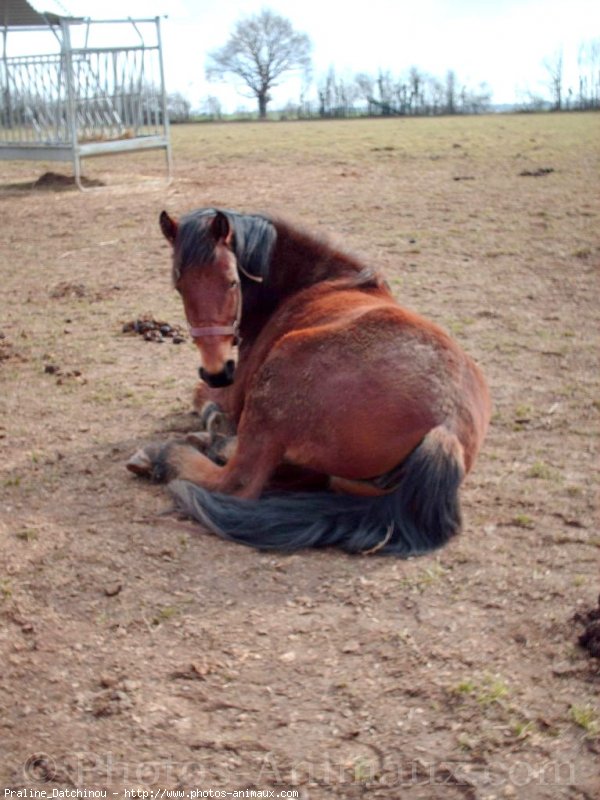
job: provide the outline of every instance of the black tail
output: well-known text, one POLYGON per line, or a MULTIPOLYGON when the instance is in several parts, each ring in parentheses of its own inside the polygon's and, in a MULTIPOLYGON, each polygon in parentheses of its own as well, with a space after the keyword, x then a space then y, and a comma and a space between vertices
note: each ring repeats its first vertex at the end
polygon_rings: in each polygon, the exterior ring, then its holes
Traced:
POLYGON ((368 497, 321 492, 309 493, 269 493, 257 500, 245 500, 223 494, 211 493, 187 481, 177 480, 168 485, 178 509, 223 538, 265 550, 293 551, 301 548, 336 546, 350 553, 375 552, 406 557, 423 554, 440 547, 461 530, 461 519, 458 489, 464 475, 462 448, 455 436, 441 426, 429 433, 420 445, 404 460, 400 484, 394 492, 385 496, 368 497))

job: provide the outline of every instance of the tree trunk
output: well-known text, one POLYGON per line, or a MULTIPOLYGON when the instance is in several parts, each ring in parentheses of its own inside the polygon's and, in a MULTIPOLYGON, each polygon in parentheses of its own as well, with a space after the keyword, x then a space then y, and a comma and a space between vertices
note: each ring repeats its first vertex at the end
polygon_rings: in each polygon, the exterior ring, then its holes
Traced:
POLYGON ((268 96, 267 92, 262 92, 258 94, 259 119, 266 119, 267 115, 267 110, 268 96))

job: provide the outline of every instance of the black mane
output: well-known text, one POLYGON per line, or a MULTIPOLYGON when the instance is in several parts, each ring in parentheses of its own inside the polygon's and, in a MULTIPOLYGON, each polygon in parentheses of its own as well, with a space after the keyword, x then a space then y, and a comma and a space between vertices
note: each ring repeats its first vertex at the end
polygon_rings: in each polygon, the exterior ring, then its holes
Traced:
POLYGON ((212 261, 216 242, 210 226, 218 211, 225 215, 233 232, 231 246, 238 263, 243 290, 243 301, 241 323, 241 336, 244 341, 253 341, 278 306, 288 297, 316 283, 327 281, 340 288, 353 288, 365 291, 385 288, 385 282, 378 272, 354 257, 338 249, 325 240, 283 221, 258 214, 247 214, 210 207, 195 210, 181 218, 176 235, 173 264, 173 280, 176 284, 184 271, 212 261), (260 282, 251 281, 248 275, 260 278, 260 282))
POLYGON ((189 213, 180 220, 175 246, 173 276, 175 283, 186 268, 196 263, 208 263, 213 257, 215 242, 210 232, 209 226, 217 211, 221 211, 227 218, 233 231, 232 248, 238 262, 244 271, 268 281, 271 259, 277 236, 276 229, 271 220, 262 215, 244 214, 232 211, 213 208, 202 208, 189 213))

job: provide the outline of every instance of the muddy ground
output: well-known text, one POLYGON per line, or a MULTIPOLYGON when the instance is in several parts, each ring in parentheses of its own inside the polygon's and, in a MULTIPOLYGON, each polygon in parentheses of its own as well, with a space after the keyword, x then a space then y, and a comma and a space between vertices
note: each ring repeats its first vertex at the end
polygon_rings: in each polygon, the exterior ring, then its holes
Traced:
POLYGON ((599 421, 600 116, 540 115, 473 119, 202 126, 174 129, 175 181, 166 188, 159 156, 131 156, 89 163, 85 175, 106 185, 86 193, 38 177, 53 165, 4 162, 0 168, 2 222, 0 340, 0 787, 16 790, 102 789, 121 797, 124 790, 294 791, 307 800, 326 798, 508 798, 589 800, 600 797, 599 661, 577 643, 600 590, 597 502, 599 421), (123 463, 141 442, 171 435, 193 423, 188 413, 197 364, 190 342, 149 341, 122 326, 144 317, 183 326, 182 310, 169 284, 169 252, 156 223, 162 207, 175 214, 208 204, 282 214, 330 236, 384 271, 402 303, 436 319, 474 355, 488 376, 496 410, 479 463, 463 488, 465 532, 441 553, 410 561, 317 552, 273 556, 229 544, 170 514, 165 491, 128 475, 123 463))

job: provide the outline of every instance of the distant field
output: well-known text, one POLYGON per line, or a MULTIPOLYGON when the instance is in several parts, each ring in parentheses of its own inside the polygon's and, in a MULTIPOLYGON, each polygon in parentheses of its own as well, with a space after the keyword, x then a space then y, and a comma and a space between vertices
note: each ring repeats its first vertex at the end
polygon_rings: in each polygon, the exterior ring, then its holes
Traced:
POLYGON ((174 181, 167 189, 158 153, 89 161, 84 172, 108 186, 90 193, 25 188, 55 164, 0 163, 3 245, 0 257, 0 659, 4 669, 0 706, 0 786, 45 789, 297 789, 305 800, 374 798, 580 800, 600 797, 598 661, 576 644, 600 591, 598 512, 600 397, 600 114, 539 115, 173 126, 174 181), (195 423, 187 412, 198 364, 192 345, 154 344, 122 331, 125 324, 145 315, 183 326, 182 308, 169 280, 170 253, 156 222, 163 207, 175 215, 207 205, 285 215, 351 249, 384 272, 400 301, 442 324, 478 360, 490 382, 495 411, 487 442, 463 493, 465 531, 445 551, 408 562, 319 551, 278 557, 230 545, 169 514, 165 491, 128 476, 122 464, 142 442, 166 438, 195 423))
POLYGON ((535 155, 541 157, 567 155, 572 147, 597 149, 600 120, 596 114, 575 114, 534 114, 463 117, 370 119, 292 122, 175 125, 171 127, 175 154, 182 160, 193 160, 200 155, 214 163, 230 158, 257 158, 270 163, 284 157, 294 161, 306 154, 313 158, 347 158, 377 159, 377 148, 392 148, 396 155, 407 158, 444 156, 448 148, 458 143, 469 148, 469 159, 487 160, 493 152, 497 158, 535 155))

